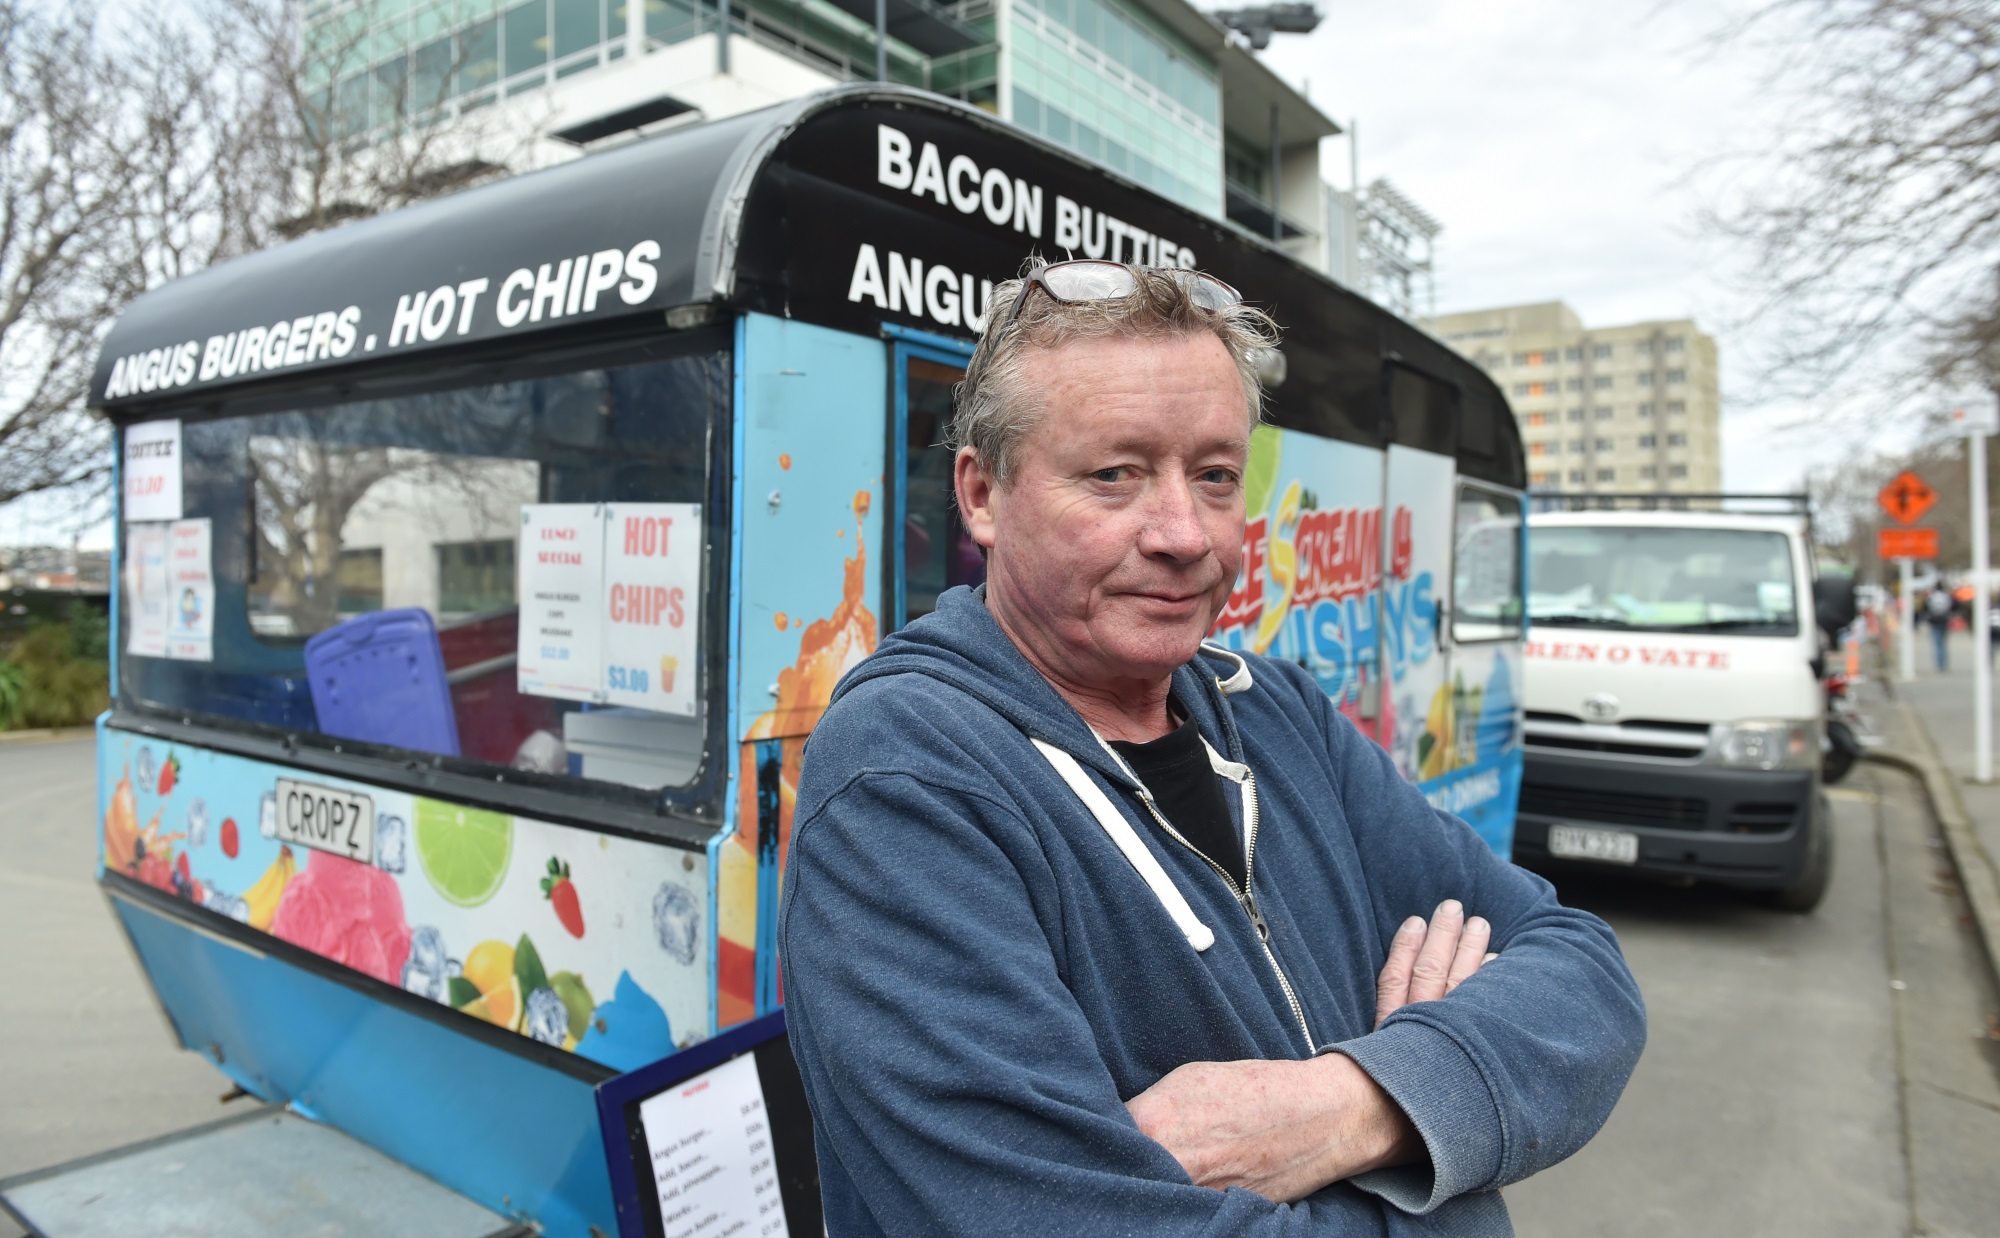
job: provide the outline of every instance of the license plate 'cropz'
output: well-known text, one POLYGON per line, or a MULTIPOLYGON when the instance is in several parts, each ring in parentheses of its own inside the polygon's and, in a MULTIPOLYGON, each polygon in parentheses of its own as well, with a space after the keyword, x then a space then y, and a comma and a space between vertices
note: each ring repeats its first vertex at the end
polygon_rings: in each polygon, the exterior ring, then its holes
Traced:
POLYGON ((375 838, 375 811, 372 797, 363 793, 281 778, 276 783, 277 814, 276 837, 282 841, 366 863, 373 863, 375 838))
POLYGON ((1563 825, 1550 825, 1547 846, 1552 857, 1628 865, 1635 864, 1638 858, 1638 836, 1631 832, 1563 825))

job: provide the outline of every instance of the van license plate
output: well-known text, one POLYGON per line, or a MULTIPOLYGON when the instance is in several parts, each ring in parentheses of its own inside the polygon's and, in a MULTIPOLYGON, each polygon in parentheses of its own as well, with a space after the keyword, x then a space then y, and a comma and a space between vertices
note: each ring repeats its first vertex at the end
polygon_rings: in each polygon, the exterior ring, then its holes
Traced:
POLYGON ((1638 858, 1638 836, 1630 832, 1562 825, 1550 825, 1547 844, 1549 852, 1553 857, 1629 865, 1635 864, 1638 858))
POLYGON ((276 782, 277 815, 276 837, 282 841, 367 863, 373 862, 375 835, 375 811, 371 795, 321 785, 280 778, 276 782))

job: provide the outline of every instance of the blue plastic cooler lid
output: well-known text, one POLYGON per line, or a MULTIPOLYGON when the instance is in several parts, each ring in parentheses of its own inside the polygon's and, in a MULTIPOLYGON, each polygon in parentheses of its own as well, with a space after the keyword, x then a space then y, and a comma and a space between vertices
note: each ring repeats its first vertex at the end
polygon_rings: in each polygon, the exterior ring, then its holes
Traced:
POLYGON ((412 608, 373 612, 349 619, 311 638, 305 646, 305 663, 320 733, 443 755, 460 754, 455 716, 435 626, 427 610, 412 608))

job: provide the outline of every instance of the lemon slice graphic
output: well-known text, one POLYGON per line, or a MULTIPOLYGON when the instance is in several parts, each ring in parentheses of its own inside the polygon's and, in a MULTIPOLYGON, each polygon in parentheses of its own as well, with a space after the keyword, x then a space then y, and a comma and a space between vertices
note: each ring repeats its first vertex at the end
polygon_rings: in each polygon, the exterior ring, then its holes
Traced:
POLYGON ((449 902, 466 908, 481 905, 493 897, 505 876, 511 856, 513 825, 511 816, 418 797, 415 803, 415 845, 422 869, 435 889, 449 902))

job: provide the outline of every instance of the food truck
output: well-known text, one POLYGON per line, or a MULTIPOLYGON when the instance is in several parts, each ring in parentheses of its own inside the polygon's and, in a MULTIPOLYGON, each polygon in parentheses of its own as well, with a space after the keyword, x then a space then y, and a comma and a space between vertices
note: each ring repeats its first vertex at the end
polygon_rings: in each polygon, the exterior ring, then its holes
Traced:
MULTIPOLYGON (((1429 795, 1507 854, 1519 781, 1524 462, 1513 418, 1493 382, 1436 340, 1233 225, 1189 211, 976 110, 916 91, 867 86, 685 128, 239 258, 142 296, 114 326, 92 395, 117 428, 120 496, 112 707, 100 724, 101 883, 179 1041, 252 1096, 334 1130, 510 1222, 552 1235, 679 1233, 658 1153, 676 1118, 600 1102, 751 1051, 772 1090, 782 1017, 774 922, 804 744, 841 675, 953 585, 979 583, 982 561, 954 516, 943 427, 993 287, 1038 253, 1206 269, 1270 309, 1286 329, 1250 457, 1245 565, 1214 639, 1300 662, 1429 795)), ((802 1098, 769 1096, 786 1206, 747 1232, 818 1231, 802 1098)), ((767 1201, 770 1155, 725 1179, 767 1201)))

